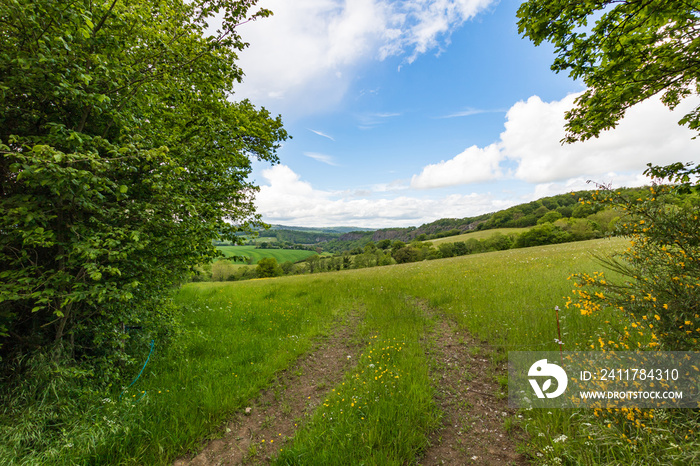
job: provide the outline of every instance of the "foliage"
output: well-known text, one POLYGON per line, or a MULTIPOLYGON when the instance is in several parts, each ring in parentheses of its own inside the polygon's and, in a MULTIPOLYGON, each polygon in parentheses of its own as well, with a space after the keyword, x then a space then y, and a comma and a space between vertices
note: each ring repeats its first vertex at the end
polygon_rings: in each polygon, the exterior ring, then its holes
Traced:
POLYGON ((519 235, 515 243, 515 247, 529 247, 550 244, 556 244, 566 242, 571 240, 571 236, 567 234, 564 230, 550 223, 544 223, 533 228, 519 235))
POLYGON ((630 220, 618 224, 619 233, 630 238, 630 247, 624 252, 615 257, 604 259, 604 265, 625 277, 624 281, 608 279, 604 273, 575 275, 578 299, 572 304, 585 315, 596 313, 603 307, 617 309, 629 319, 629 330, 648 333, 652 339, 648 346, 668 350, 697 350, 700 337, 700 239, 700 198, 696 195, 679 198, 672 186, 651 186, 647 196, 632 199, 610 190, 601 191, 600 203, 616 205, 628 213, 630 220))
MULTIPOLYGON (((567 113, 567 142, 597 137, 601 131, 615 127, 628 108, 662 92, 662 102, 673 109, 685 98, 698 92, 697 84, 700 74, 697 43, 700 38, 700 30, 697 26, 699 5, 697 1, 676 2, 664 0, 631 1, 609 0, 578 2, 563 0, 527 0, 518 10, 519 32, 538 45, 547 40, 555 46, 556 57, 551 68, 556 72, 567 71, 573 79, 582 79, 588 89, 576 99, 577 107, 567 113)), ((696 131, 700 129, 700 107, 696 107, 682 119, 681 123, 696 131)))
MULTIPOLYGON (((555 227, 559 228, 567 234, 566 241, 579 241, 602 237, 602 231, 600 231, 600 225, 588 219, 578 218, 573 218, 556 220, 553 224, 555 227)), ((594 216, 597 214, 592 214, 589 218, 594 216)))
MULTIPOLYGON (((211 275, 210 277, 211 281, 225 281, 230 280, 234 276, 236 272, 238 267, 232 263, 228 260, 216 260, 211 266, 211 275)), ((205 280, 192 280, 195 281, 207 281, 205 280)))
POLYGON ((340 237, 342 233, 336 232, 306 231, 302 231, 289 229, 270 229, 259 233, 260 237, 272 238, 276 238, 277 241, 295 244, 315 244, 324 241, 328 241, 340 237))
POLYGON ((289 261, 296 262, 303 260, 317 253, 315 251, 292 249, 264 249, 251 246, 218 246, 217 249, 222 252, 224 256, 237 263, 257 264, 258 261, 266 257, 273 257, 279 262, 289 261))
MULTIPOLYGON (((452 237, 459 236, 461 241, 462 236, 484 231, 517 228, 522 229, 544 223, 552 223, 559 218, 594 218, 599 214, 607 219, 608 212, 602 213, 603 206, 593 203, 577 204, 577 199, 582 198, 591 202, 592 191, 580 191, 571 193, 557 195, 518 205, 493 213, 459 219, 450 218, 440 219, 418 227, 385 229, 373 231, 359 231, 351 232, 327 241, 319 236, 320 244, 324 251, 335 253, 363 249, 370 241, 387 248, 385 241, 393 242, 400 241, 405 243, 420 239, 425 240, 434 240, 438 244, 452 237)), ((610 232, 610 218, 603 225, 600 221, 598 229, 603 233, 610 232)), ((640 188, 623 188, 624 192, 636 192, 640 188)), ((268 235, 277 230, 261 234, 268 235)))
POLYGON ((412 246, 405 246, 395 251, 392 256, 397 263, 402 264, 400 263, 415 262, 420 260, 421 254, 420 250, 412 246))
POLYGON ((266 278, 278 276, 282 274, 283 272, 276 259, 271 257, 260 259, 257 265, 256 270, 257 277, 262 278, 266 278))
POLYGON ((250 16, 249 11, 256 1, 185 0, 154 2, 16 0, 0 3, 0 157, 0 332, 5 356, 52 345, 80 358, 111 357, 127 337, 118 329, 135 324, 158 326, 159 311, 170 289, 197 265, 217 256, 212 238, 236 239, 235 233, 260 223, 252 201, 256 187, 245 179, 251 170, 250 157, 276 163, 275 150, 287 136, 279 119, 245 101, 231 102, 228 97, 243 74, 233 62, 246 45, 236 31, 237 24, 270 14, 266 9, 250 16), (206 25, 216 13, 224 12, 221 29, 213 36, 205 36, 206 25))
MULTIPOLYGON (((485 239, 480 242, 483 244, 483 249, 486 251, 497 251, 510 249, 514 246, 515 242, 514 238, 520 236, 512 235, 505 235, 499 232, 498 232, 485 239)), ((546 244, 552 244, 551 242, 546 244)), ((520 235, 527 233, 525 232, 520 235)))
POLYGON ((562 214, 560 212, 556 211, 549 211, 544 215, 537 220, 537 224, 548 223, 553 223, 557 220, 561 219, 562 218, 562 214))

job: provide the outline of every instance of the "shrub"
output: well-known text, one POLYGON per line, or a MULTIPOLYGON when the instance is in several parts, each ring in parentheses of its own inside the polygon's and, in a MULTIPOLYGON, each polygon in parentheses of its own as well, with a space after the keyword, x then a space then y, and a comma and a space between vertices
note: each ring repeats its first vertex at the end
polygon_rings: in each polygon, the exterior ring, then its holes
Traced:
POLYGON ((227 281, 231 280, 237 271, 237 267, 228 260, 222 259, 213 263, 211 267, 211 281, 227 281))
POLYGON ((550 223, 546 223, 541 225, 536 226, 529 230, 520 234, 515 241, 515 247, 519 248, 551 244, 556 244, 571 241, 571 236, 561 228, 550 223))
POLYGON ((700 199, 693 194, 681 202, 676 187, 655 185, 650 187, 647 196, 629 198, 605 188, 598 195, 598 202, 603 205, 614 205, 625 211, 632 220, 618 222, 618 233, 630 238, 630 247, 620 255, 601 259, 603 264, 624 277, 623 281, 612 281, 602 273, 573 275, 576 284, 575 297, 569 303, 586 315, 595 313, 604 307, 616 309, 628 316, 632 328, 650 335, 650 347, 658 347, 665 350, 697 350, 700 336, 700 230, 700 199))
POLYGON ((405 246, 395 251, 392 255, 393 259, 399 264, 403 263, 414 262, 421 260, 421 251, 411 246, 405 246))
POLYGON ((553 223, 558 220, 562 218, 562 214, 560 212, 556 211, 551 211, 542 216, 537 222, 537 224, 548 223, 553 223))
POLYGON ((272 257, 266 257, 258 261, 256 269, 256 273, 259 278, 264 278, 280 276, 283 272, 281 267, 278 264, 276 259, 272 257))

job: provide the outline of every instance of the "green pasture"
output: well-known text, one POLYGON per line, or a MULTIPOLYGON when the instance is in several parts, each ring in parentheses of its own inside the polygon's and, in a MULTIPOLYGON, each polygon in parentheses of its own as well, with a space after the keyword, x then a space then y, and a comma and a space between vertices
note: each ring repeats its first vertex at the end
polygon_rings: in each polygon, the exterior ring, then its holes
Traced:
POLYGON ((532 227, 525 227, 523 228, 504 228, 484 230, 479 230, 459 235, 440 238, 426 241, 434 244, 436 246, 443 243, 452 243, 471 239, 484 240, 498 233, 505 235, 512 234, 519 234, 528 230, 532 227))
POLYGON ((254 246, 220 246, 216 247, 227 257, 238 256, 244 256, 252 258, 253 264, 257 263, 261 258, 272 257, 276 259, 279 264, 287 261, 296 262, 303 260, 317 253, 316 252, 305 250, 281 249, 258 249, 254 246))
MULTIPOLYGON (((299 356, 310 350, 316 338, 330 331, 351 313, 359 321, 355 338, 364 348, 356 364, 334 388, 324 403, 298 431, 277 460, 277 464, 411 464, 417 462, 431 432, 437 428, 441 414, 434 402, 434 388, 430 382, 425 340, 436 319, 448 318, 495 348, 491 358, 506 359, 508 350, 558 350, 554 307, 559 305, 562 337, 567 350, 586 349, 600 337, 613 340, 624 323, 615 312, 588 317, 564 306, 573 286, 566 278, 574 272, 591 272, 601 269, 593 254, 604 255, 622 249, 627 243, 620 239, 603 239, 364 269, 238 282, 192 283, 182 287, 175 300, 182 308, 183 333, 168 343, 157 342, 148 367, 134 386, 107 395, 97 415, 97 424, 103 427, 101 437, 83 438, 68 451, 60 450, 69 463, 105 464, 118 457, 120 464, 168 464, 175 458, 200 450, 202 440, 218 436, 225 421, 271 383, 275 373, 291 365, 299 356)), ((566 435, 579 456, 572 454, 568 464, 597 464, 594 459, 605 453, 583 446, 591 429, 584 431, 571 412, 528 412, 523 425, 543 453, 556 435, 566 435)))

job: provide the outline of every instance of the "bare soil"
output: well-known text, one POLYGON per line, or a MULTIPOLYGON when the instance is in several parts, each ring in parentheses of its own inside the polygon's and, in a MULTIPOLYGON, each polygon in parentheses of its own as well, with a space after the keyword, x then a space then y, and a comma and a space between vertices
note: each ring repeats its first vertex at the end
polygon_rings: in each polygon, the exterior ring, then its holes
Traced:
POLYGON ((430 441, 431 445, 419 460, 420 465, 528 465, 526 457, 516 451, 516 446, 523 440, 523 434, 515 426, 513 418, 516 414, 507 405, 507 388, 498 381, 498 377, 506 377, 507 365, 493 363, 493 352, 487 345, 458 330, 457 325, 445 317, 440 315, 429 339, 428 351, 432 362, 431 371, 437 393, 437 401, 443 414, 442 427, 432 434, 430 441))

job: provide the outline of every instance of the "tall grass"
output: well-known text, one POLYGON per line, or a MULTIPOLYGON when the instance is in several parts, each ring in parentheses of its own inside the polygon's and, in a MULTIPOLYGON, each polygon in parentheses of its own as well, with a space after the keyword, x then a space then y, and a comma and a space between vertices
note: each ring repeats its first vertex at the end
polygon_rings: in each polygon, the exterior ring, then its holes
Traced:
POLYGON ((362 330, 368 343, 360 357, 356 367, 340 381, 309 422, 296 435, 290 447, 281 452, 277 464, 321 465, 348 464, 410 464, 427 444, 428 435, 437 425, 438 414, 427 369, 428 363, 422 339, 433 322, 408 296, 396 295, 381 286, 374 286, 370 280, 356 280, 353 288, 362 295, 366 318, 362 330))
MULTIPOLYGON (((0 438, 0 454, 14 463, 165 464, 200 447, 202 439, 218 436, 224 421, 269 383, 276 372, 288 366, 311 346, 316 337, 330 331, 350 310, 362 308, 364 317, 356 332, 366 346, 354 370, 346 374, 329 397, 281 455, 280 464, 403 464, 415 461, 438 417, 428 376, 424 338, 434 322, 414 303, 423 299, 475 335, 500 349, 502 358, 507 350, 557 350, 554 305, 562 308, 562 337, 567 349, 586 349, 601 332, 609 332, 619 317, 612 314, 591 318, 566 310, 564 305, 573 285, 566 279, 572 272, 591 272, 600 268, 591 253, 603 254, 625 246, 622 240, 599 240, 533 248, 512 250, 424 262, 313 275, 230 283, 197 283, 184 286, 175 299, 182 308, 183 334, 169 347, 158 343, 142 376, 132 388, 114 387, 112 392, 97 394, 79 424, 70 448, 56 444, 31 450, 32 442, 8 443, 7 417, 0 438)), ((559 412, 550 416, 541 412, 530 419, 528 427, 532 433, 579 435, 575 420, 559 412)))

